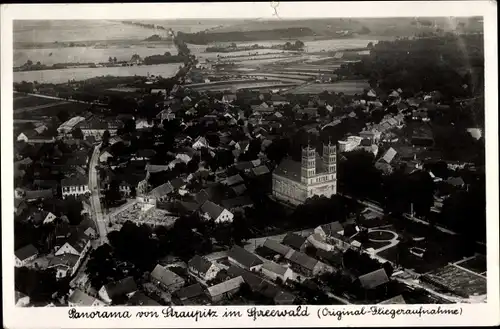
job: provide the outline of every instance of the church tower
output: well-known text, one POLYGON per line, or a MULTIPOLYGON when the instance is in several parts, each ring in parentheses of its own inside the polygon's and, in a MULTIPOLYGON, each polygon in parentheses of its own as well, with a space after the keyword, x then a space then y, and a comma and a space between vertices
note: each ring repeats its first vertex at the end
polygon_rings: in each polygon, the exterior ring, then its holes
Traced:
POLYGON ((302 148, 301 172, 301 179, 302 183, 309 184, 309 179, 316 175, 316 152, 315 148, 309 146, 309 143, 306 148, 302 148))
POLYGON ((323 162, 325 170, 328 173, 336 174, 336 145, 331 143, 329 140, 328 144, 324 144, 323 147, 323 162))

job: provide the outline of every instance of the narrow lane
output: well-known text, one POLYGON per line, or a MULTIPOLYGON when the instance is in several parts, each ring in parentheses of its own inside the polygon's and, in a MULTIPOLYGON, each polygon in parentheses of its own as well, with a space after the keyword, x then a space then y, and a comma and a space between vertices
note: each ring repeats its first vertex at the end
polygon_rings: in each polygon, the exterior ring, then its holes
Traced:
POLYGON ((99 161, 100 148, 101 144, 100 144, 95 147, 90 161, 89 168, 89 188, 91 192, 90 200, 92 209, 92 216, 96 224, 97 229, 99 237, 97 241, 99 245, 107 243, 107 215, 103 215, 102 206, 100 200, 100 191, 98 179, 98 173, 96 167, 98 165, 99 161))

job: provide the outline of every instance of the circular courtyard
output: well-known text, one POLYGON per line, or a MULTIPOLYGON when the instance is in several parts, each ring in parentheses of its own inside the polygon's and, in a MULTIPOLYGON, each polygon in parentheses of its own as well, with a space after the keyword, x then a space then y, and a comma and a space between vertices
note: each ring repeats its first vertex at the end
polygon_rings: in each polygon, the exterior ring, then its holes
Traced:
POLYGON ((385 230, 375 230, 368 232, 368 238, 370 241, 377 242, 389 242, 398 238, 397 234, 391 231, 385 230))

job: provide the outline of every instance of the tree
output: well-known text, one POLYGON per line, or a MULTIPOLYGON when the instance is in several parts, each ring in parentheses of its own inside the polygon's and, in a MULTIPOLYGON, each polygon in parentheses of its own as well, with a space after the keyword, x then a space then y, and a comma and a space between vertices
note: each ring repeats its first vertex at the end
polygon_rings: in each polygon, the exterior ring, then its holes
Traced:
POLYGON ((110 136, 110 132, 108 130, 104 130, 106 131, 104 132, 102 138, 102 142, 103 146, 107 146, 109 143, 110 136))
POLYGON ((28 59, 26 63, 27 66, 32 66, 33 64, 33 62, 32 61, 28 59))
POLYGON ((65 122, 69 119, 69 115, 67 111, 59 111, 57 115, 57 117, 61 122, 65 122))
POLYGON ((124 275, 118 268, 113 250, 109 244, 103 244, 93 251, 90 255, 89 260, 85 268, 85 272, 89 277, 91 284, 94 288, 99 289, 108 282, 118 280, 124 277, 124 275))
POLYGON ((240 244, 245 240, 251 237, 251 232, 247 222, 245 218, 244 219, 241 212, 236 212, 233 219, 232 226, 232 233, 235 243, 239 245, 240 244))
POLYGON ((113 59, 114 64, 115 63, 117 63, 117 59, 115 56, 113 59))
POLYGON ((298 49, 303 49, 305 45, 304 44, 302 41, 298 40, 297 40, 294 45, 295 48, 298 49))
POLYGON ((110 56, 108 59, 109 64, 110 63, 113 63, 113 58, 110 56))
POLYGON ((80 140, 84 139, 84 135, 81 129, 82 128, 77 127, 76 128, 72 130, 72 137, 76 139, 80 139, 80 140))
POLYGON ((120 200, 121 200, 121 195, 119 191, 119 182, 116 180, 112 180, 108 188, 105 193, 105 203, 109 206, 115 203, 120 200))
POLYGON ((56 292, 61 288, 56 279, 56 274, 53 269, 41 270, 37 270, 24 267, 19 268, 15 267, 15 290, 24 293, 30 297, 30 303, 34 304, 41 303, 46 303, 52 301, 52 294, 56 292))

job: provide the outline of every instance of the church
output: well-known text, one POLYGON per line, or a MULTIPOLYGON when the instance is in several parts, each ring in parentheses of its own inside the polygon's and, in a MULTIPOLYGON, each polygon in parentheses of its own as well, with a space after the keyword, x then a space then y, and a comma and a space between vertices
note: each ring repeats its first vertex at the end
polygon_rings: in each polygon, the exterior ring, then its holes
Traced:
POLYGON ((337 193, 336 156, 336 145, 330 143, 323 145, 323 155, 321 156, 317 153, 315 148, 308 146, 302 149, 302 158, 301 162, 294 161, 290 158, 284 159, 274 171, 272 181, 273 196, 278 199, 297 205, 304 203, 307 198, 311 198, 315 195, 329 197, 337 193))

